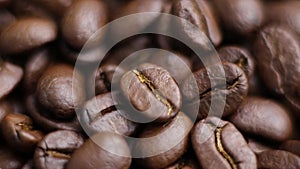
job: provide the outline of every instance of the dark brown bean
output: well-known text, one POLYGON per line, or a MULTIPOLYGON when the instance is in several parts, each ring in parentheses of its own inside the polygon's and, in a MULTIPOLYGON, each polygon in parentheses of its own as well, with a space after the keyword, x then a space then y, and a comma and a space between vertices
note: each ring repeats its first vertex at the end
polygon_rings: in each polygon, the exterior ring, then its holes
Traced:
POLYGON ((259 154, 258 154, 257 158, 258 162, 258 168, 269 169, 282 169, 286 168, 291 169, 296 169, 300 168, 300 157, 288 152, 279 150, 269 150, 271 151, 266 151, 259 154))
POLYGON ((280 145, 280 149, 283 150, 288 151, 297 155, 300 156, 300 140, 288 140, 284 142, 280 145))
POLYGON ((22 157, 15 153, 14 153, 9 149, 5 147, 1 146, 0 147, 0 168, 5 169, 18 169, 22 167, 22 165, 25 161, 22 157))

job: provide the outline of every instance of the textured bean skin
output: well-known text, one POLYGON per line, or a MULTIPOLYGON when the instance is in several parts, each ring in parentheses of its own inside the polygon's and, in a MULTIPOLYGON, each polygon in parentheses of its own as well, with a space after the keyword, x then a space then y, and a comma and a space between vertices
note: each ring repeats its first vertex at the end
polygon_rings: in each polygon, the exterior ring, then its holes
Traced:
POLYGON ((259 154, 258 157, 258 168, 269 169, 284 169, 282 168, 296 169, 300 168, 300 157, 288 152, 280 150, 269 150, 271 151, 266 151, 259 154))
POLYGON ((44 19, 32 18, 24 18, 12 23, 8 26, 1 32, 0 39, 0 47, 1 53, 6 54, 15 54, 28 50, 41 46, 46 43, 50 42, 56 39, 57 35, 57 27, 52 21, 44 19))

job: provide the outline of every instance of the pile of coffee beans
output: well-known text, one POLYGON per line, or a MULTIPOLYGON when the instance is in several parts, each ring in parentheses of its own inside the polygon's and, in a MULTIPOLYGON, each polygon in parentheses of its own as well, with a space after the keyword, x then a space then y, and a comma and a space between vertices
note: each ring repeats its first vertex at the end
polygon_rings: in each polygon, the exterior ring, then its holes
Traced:
POLYGON ((300 1, 295 0, 92 0, 0 0, 0 169, 136 169, 140 168, 167 169, 300 169, 300 63, 300 1), (115 35, 123 35, 124 31, 166 30, 171 32, 179 28, 181 39, 151 32, 126 37, 118 42, 110 49, 98 48, 98 41, 113 42, 115 35), (140 17, 118 25, 110 27, 95 42, 91 37, 106 25, 125 16, 131 16, 145 12, 148 17, 140 17), (160 13, 175 16, 182 19, 176 23, 171 20, 163 20, 160 13), (100 63, 96 65, 101 54, 105 56, 100 63), (201 49, 201 57, 194 49, 201 49), (205 63, 205 60, 213 61, 217 58, 216 62, 205 63), (135 58, 125 61, 134 54, 135 58), (144 49, 153 49, 151 52, 144 49))

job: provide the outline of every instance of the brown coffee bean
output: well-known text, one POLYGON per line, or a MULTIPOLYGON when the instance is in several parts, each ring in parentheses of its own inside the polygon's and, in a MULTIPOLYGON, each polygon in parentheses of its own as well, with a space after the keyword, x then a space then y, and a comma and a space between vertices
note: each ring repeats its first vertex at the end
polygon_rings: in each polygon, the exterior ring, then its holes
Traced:
POLYGON ((288 151, 297 155, 300 156, 300 140, 288 140, 284 142, 280 145, 279 149, 280 148, 282 150, 288 151))
POLYGON ((252 32, 256 30, 260 27, 263 22, 264 17, 263 8, 262 2, 259 0, 249 0, 245 1, 241 0, 223 0, 221 1, 215 0, 212 1, 216 9, 219 17, 220 17, 224 26, 225 27, 232 32, 242 34, 247 34, 252 32))
POLYGON ((111 133, 101 132, 92 137, 92 138, 86 141, 79 149, 75 151, 67 166, 67 169, 96 169, 100 167, 110 169, 129 169, 131 163, 130 152, 127 142, 119 135, 111 133))
POLYGON ((57 130, 57 131, 49 133, 49 134, 45 136, 41 142, 38 145, 35 151, 34 156, 34 163, 36 168, 39 169, 62 169, 66 168, 66 166, 71 157, 73 152, 81 146, 84 142, 82 136, 77 133, 72 131, 62 130, 57 130))
POLYGON ((105 4, 101 1, 93 0, 78 0, 73 3, 67 10, 63 17, 62 22, 62 33, 64 38, 66 42, 74 48, 78 49, 82 48, 89 38, 104 25, 107 21, 107 13, 105 4))
POLYGON ((120 82, 122 91, 127 98, 130 102, 139 112, 137 112, 149 118, 158 122, 164 122, 170 119, 175 116, 179 111, 181 107, 181 95, 178 87, 176 82, 166 70, 158 66, 146 63, 138 66, 138 68, 128 72, 123 75, 120 82))
POLYGON ((35 48, 41 46, 46 43, 50 42, 56 39, 57 34, 57 30, 56 26, 52 21, 44 19, 32 18, 24 18, 12 23, 8 26, 1 32, 0 39, 0 49, 2 54, 15 54, 35 48))
POLYGON ((222 62, 227 62, 234 63, 240 67, 245 73, 248 77, 251 77, 253 75, 254 71, 254 58, 251 56, 249 51, 245 48, 238 46, 225 46, 221 48, 218 51, 219 56, 222 62))
POLYGON ((264 82, 269 89, 274 93, 281 95, 286 98, 291 107, 295 108, 295 113, 300 116, 300 100, 299 98, 300 94, 299 90, 300 78, 300 45, 296 35, 289 29, 285 27, 277 25, 271 25, 262 29, 259 33, 255 42, 254 47, 254 52, 256 57, 259 71, 261 77, 264 82))
POLYGON ((282 169, 286 168, 291 169, 296 169, 300 168, 300 157, 288 152, 280 150, 269 150, 271 151, 266 151, 259 154, 258 154, 257 158, 258 164, 258 168, 269 169, 282 169))
POLYGON ((98 95, 91 99, 92 100, 87 101, 83 107, 83 111, 80 116, 81 124, 86 127, 84 127, 86 131, 92 135, 93 135, 99 132, 103 132, 105 131, 110 132, 114 132, 121 135, 130 135, 134 133, 137 127, 137 124, 128 120, 125 115, 125 114, 116 108, 116 104, 113 99, 111 93, 108 93, 104 94, 98 95))
POLYGON ((32 121, 28 116, 20 114, 13 114, 11 113, 6 115, 1 124, 1 130, 4 138, 11 148, 17 151, 21 152, 28 153, 33 151, 36 145, 43 137, 43 133, 39 130, 35 130, 33 127, 32 121))
MULTIPOLYGON (((1 17, 0 24, 0 34, 1 32, 5 27, 9 25, 16 20, 15 16, 7 10, 5 9, 0 9, 0 19, 1 17)), ((0 4, 1 2, 1 0, 0 0, 0 4)))
POLYGON ((226 121, 222 121, 222 120, 215 117, 209 117, 197 123, 194 130, 192 134, 192 144, 195 152, 200 163, 203 169, 220 168, 227 169, 232 169, 245 168, 249 169, 251 168, 256 169, 257 164, 255 155, 252 151, 248 146, 245 140, 240 132, 236 129, 234 125, 226 121))
POLYGON ((220 113, 220 111, 223 111, 223 117, 231 114, 235 112, 241 102, 243 101, 247 94, 248 88, 248 83, 247 78, 244 72, 237 65, 230 63, 223 63, 222 65, 224 69, 226 79, 219 77, 222 74, 214 73, 208 73, 206 69, 201 69, 195 72, 186 79, 183 83, 181 89, 183 94, 188 101, 186 105, 187 109, 194 109, 198 105, 197 109, 199 109, 198 114, 198 119, 203 119, 208 115, 210 108, 211 108, 212 113, 220 113), (220 110, 220 107, 211 107, 211 98, 214 96, 216 100, 222 101, 220 96, 226 95, 226 101, 224 109, 220 110), (222 88, 220 79, 226 81, 226 85, 222 88), (210 79, 214 79, 215 81, 214 87, 211 84, 210 79), (194 88, 197 84, 198 88, 194 88))
POLYGON ((9 149, 1 145, 0 148, 0 168, 5 169, 18 169, 22 167, 22 165, 25 161, 22 157, 17 154, 13 152, 9 149))
POLYGON ((18 84, 22 78, 23 74, 23 72, 22 68, 16 65, 12 64, 8 62, 2 61, 0 58, 0 95, 0 99, 8 95, 18 84))
POLYGON ((52 20, 53 18, 52 14, 44 8, 31 0, 21 0, 23 1, 17 0, 12 0, 12 2, 10 6, 11 10, 16 17, 21 19, 22 18, 43 18, 52 20))
POLYGON ((73 118, 75 115, 75 109, 82 105, 83 101, 85 98, 84 85, 83 78, 79 72, 72 67, 66 64, 56 64, 50 66, 43 74, 39 80, 37 85, 36 94, 38 101, 42 108, 46 109, 51 116, 56 118, 67 119, 73 118), (74 72, 74 78, 72 77, 74 72))
POLYGON ((291 118, 287 110, 279 104, 277 102, 267 99, 255 97, 248 97, 239 107, 236 113, 230 117, 230 121, 235 124, 238 129, 247 133, 266 138, 271 140, 278 141, 282 141, 286 140, 291 137, 293 130, 293 123, 291 118))
POLYGON ((64 14, 68 7, 72 5, 72 3, 76 0, 33 0, 35 3, 44 7, 48 10, 52 12, 55 15, 62 16, 64 14))
POLYGON ((184 154, 187 149, 188 141, 188 133, 191 131, 192 123, 188 117, 183 113, 179 112, 180 113, 169 122, 163 125, 153 126, 146 127, 139 136, 139 138, 146 138, 144 139, 140 139, 135 143, 133 151, 134 154, 143 158, 136 158, 135 162, 144 168, 163 168, 168 166, 176 161, 184 154))

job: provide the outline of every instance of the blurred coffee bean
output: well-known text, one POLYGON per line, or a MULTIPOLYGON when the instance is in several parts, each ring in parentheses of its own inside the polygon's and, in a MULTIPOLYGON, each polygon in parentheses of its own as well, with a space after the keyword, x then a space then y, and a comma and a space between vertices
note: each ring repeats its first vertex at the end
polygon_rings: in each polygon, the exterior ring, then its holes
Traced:
POLYGON ((296 35, 289 29, 285 27, 276 25, 271 25, 264 28, 260 31, 254 44, 254 51, 260 75, 262 79, 268 88, 274 93, 284 96, 290 105, 295 109, 295 113, 300 117, 300 96, 300 92, 299 88, 300 80, 300 45, 296 35))
POLYGON ((65 119, 69 119, 75 116, 75 109, 82 105, 85 98, 84 85, 83 78, 79 72, 71 66, 66 64, 56 64, 50 66, 43 74, 39 80, 37 85, 36 94, 38 101, 42 107, 42 108, 46 109, 50 116, 57 118, 65 119), (72 77, 74 73, 74 78, 72 77))
POLYGON ((107 23, 107 10, 105 5, 102 1, 92 0, 78 0, 73 3, 67 10, 63 17, 62 22, 62 33, 64 38, 66 42, 74 48, 79 49, 83 47, 83 46, 91 36, 103 26, 107 23))
POLYGON ((43 73, 50 64, 51 63, 52 55, 50 51, 51 50, 46 48, 42 48, 35 51, 30 55, 24 68, 24 82, 25 92, 28 93, 34 93, 34 92, 36 89, 39 78, 41 77, 43 73))
POLYGON ((225 46, 221 48, 218 51, 219 56, 222 62, 227 62, 234 63, 240 67, 245 73, 248 77, 251 77, 253 75, 254 71, 254 60, 247 49, 239 46, 225 46))
POLYGON ((39 169, 62 169, 66 168, 66 166, 71 157, 73 152, 81 146, 84 142, 82 136, 77 133, 71 131, 63 130, 57 130, 59 131, 52 132, 45 136, 41 142, 38 145, 35 151, 34 158, 34 163, 36 168, 39 169))
POLYGON ((100 167, 110 169, 129 169, 131 163, 130 152, 127 142, 119 135, 111 133, 101 132, 88 139, 78 150, 77 149, 74 153, 67 166, 67 169, 96 169, 100 167))
POLYGON ((22 78, 23 74, 23 72, 22 68, 18 66, 2 60, 0 59, 0 95, 0 99, 6 96, 11 93, 11 92, 18 84, 22 78))
POLYGON ((120 82, 121 88, 123 92, 126 97, 138 112, 137 113, 141 114, 149 118, 158 122, 165 122, 174 117, 179 111, 181 107, 181 95, 177 84, 168 71, 160 67, 153 64, 146 63, 137 67, 136 69, 129 71, 123 75, 120 82))
POLYGON ((25 153, 29 153, 33 151, 36 145, 43 137, 43 133, 40 131, 33 128, 32 120, 27 116, 25 115, 19 114, 15 114, 9 113, 11 114, 7 114, 1 123, 1 128, 2 134, 4 138, 11 148, 16 151, 25 153))
POLYGON ((133 153, 142 158, 136 158, 135 161, 140 166, 144 168, 163 168, 168 166, 176 161, 184 154, 187 149, 188 141, 188 133, 191 131, 192 123, 191 121, 184 113, 180 112, 176 117, 166 124, 146 127, 138 137, 145 139, 140 139, 135 143, 133 153))
POLYGON ((34 165, 33 160, 30 160, 28 161, 23 165, 21 169, 35 169, 34 165))
MULTIPOLYGON (((0 34, 1 32, 5 27, 9 25, 16 20, 15 16, 12 13, 5 9, 0 9, 0 19, 1 17, 0 24, 0 34)), ((1 4, 1 0, 0 2, 1 4)))
POLYGON ((17 169, 21 168, 23 164, 25 161, 25 159, 18 155, 19 154, 14 153, 9 149, 1 145, 0 148, 0 168, 3 169, 17 169))
POLYGON ((258 154, 257 158, 258 164, 258 168, 269 169, 282 169, 286 168, 291 169, 296 169, 300 168, 300 157, 286 151, 278 150, 269 150, 271 151, 266 151, 259 154, 258 154))
POLYGON ((81 123, 84 127, 86 131, 92 135, 93 135, 99 132, 103 132, 105 131, 110 132, 114 132, 121 135, 130 135, 134 133, 137 127, 137 124, 128 120, 125 115, 125 114, 116 108, 116 104, 113 99, 111 93, 105 93, 107 94, 103 94, 96 96, 90 100, 86 102, 83 108, 83 112, 82 112, 80 117, 81 123))
POLYGON ((278 141, 284 141, 290 138, 292 135, 294 125, 290 116, 287 110, 275 101, 267 99, 256 97, 247 97, 244 101, 239 107, 236 113, 230 117, 230 121, 235 124, 238 129, 247 133, 266 138, 271 140, 278 141))
POLYGON ((241 34, 247 34, 252 32, 258 29, 261 25, 263 23, 264 15, 262 2, 259 0, 249 0, 245 1, 241 0, 224 0, 220 1, 216 0, 212 0, 213 4, 222 22, 222 23, 226 29, 230 30, 230 32, 241 34))
POLYGON ((300 140, 288 140, 284 142, 280 145, 279 149, 280 148, 282 150, 288 151, 297 155, 300 156, 300 140))
MULTIPOLYGON (((206 69, 201 69, 195 72, 186 79, 183 83, 181 89, 183 95, 188 101, 186 105, 188 109, 193 108, 199 104, 198 119, 203 119, 208 115, 211 105, 211 99, 213 96, 221 102, 222 96, 226 96, 226 100, 224 109, 222 117, 227 116, 235 112, 241 102, 243 101, 247 94, 248 90, 248 83, 247 78, 244 72, 237 65, 230 63, 223 63, 222 65, 224 69, 226 80, 219 76, 222 74, 214 73, 208 73, 206 69), (221 86, 222 80, 226 81, 226 86, 221 86), (212 87, 210 80, 215 80, 216 82, 212 87), (199 89, 195 89, 195 85, 197 85, 199 89)), ((219 107, 212 107, 212 113, 219 113, 219 107)))
POLYGON ((14 22, 9 25, 1 32, 0 39, 0 50, 2 54, 15 54, 23 52, 43 45, 56 39, 57 35, 57 30, 56 26, 52 21, 44 19, 32 18, 24 18, 22 19, 17 20, 19 21, 14 22))
POLYGON ((192 143, 194 150, 201 165, 203 169, 219 168, 230 169, 245 168, 249 169, 251 168, 256 169, 257 164, 255 155, 252 151, 248 146, 242 134, 236 129, 234 125, 228 122, 215 117, 209 117, 197 123, 192 133, 192 143))

